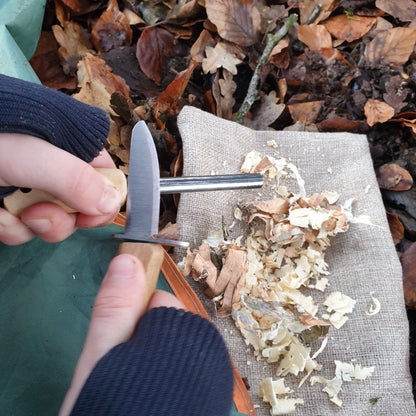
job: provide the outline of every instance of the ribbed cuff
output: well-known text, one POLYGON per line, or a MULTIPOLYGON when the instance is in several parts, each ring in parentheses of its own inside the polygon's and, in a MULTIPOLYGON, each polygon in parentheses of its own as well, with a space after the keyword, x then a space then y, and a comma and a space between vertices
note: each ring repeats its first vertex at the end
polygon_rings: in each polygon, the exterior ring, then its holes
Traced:
POLYGON ((46 87, 0 74, 0 133, 20 133, 32 135, 41 138, 62 149, 88 162, 94 159, 104 147, 109 129, 109 119, 103 110, 83 103, 65 94, 46 87))
POLYGON ((71 415, 117 416, 128 415, 165 416, 169 415, 228 416, 232 405, 233 387, 233 371, 227 350, 221 336, 212 323, 198 315, 172 308, 154 308, 147 312, 140 321, 132 339, 115 347, 100 360, 90 375, 79 396, 71 415))

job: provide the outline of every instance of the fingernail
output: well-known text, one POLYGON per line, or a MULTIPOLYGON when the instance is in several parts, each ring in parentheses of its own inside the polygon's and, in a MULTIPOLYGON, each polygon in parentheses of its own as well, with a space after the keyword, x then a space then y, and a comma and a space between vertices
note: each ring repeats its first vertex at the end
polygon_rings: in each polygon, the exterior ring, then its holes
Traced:
POLYGON ((120 208, 121 204, 121 195, 114 186, 110 184, 106 184, 100 201, 97 207, 98 210, 104 214, 108 214, 117 212, 120 208))
POLYGON ((121 256, 114 258, 110 265, 108 272, 108 276, 119 278, 129 278, 135 275, 136 269, 136 264, 133 259, 128 256, 121 256))
POLYGON ((49 231, 52 227, 52 223, 50 220, 46 219, 31 219, 24 221, 25 225, 29 227, 34 233, 39 234, 45 233, 49 231))

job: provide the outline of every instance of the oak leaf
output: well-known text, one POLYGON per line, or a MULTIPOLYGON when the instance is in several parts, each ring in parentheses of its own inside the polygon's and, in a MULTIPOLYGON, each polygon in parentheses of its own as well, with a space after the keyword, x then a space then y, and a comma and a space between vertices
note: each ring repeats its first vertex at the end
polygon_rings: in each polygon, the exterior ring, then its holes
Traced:
POLYGON ((279 97, 277 97, 277 93, 273 90, 267 95, 262 95, 260 105, 256 110, 253 116, 253 119, 250 125, 251 128, 257 130, 264 130, 268 127, 274 122, 278 119, 285 109, 285 104, 279 104, 279 97))
POLYGON ((98 57, 88 53, 83 58, 78 65, 78 84, 79 92, 73 95, 74 98, 91 105, 101 108, 109 114, 114 114, 110 104, 111 96, 114 92, 119 92, 125 96, 130 101, 130 90, 123 78, 112 73, 111 67, 107 66, 104 60, 98 57))
POLYGON ((377 34, 371 42, 367 46, 364 53, 365 61, 370 67, 374 67, 380 64, 389 64, 402 65, 407 61, 414 48, 416 41, 416 29, 401 27, 397 27, 377 34))
POLYGON ((88 39, 87 34, 79 24, 70 21, 65 23, 63 27, 56 25, 52 26, 52 30, 56 40, 60 46, 58 51, 61 64, 66 75, 75 75, 78 62, 82 56, 92 49, 92 45, 88 39))
POLYGON ((215 48, 208 46, 205 48, 206 58, 202 62, 202 66, 204 73, 215 73, 217 69, 222 67, 226 69, 234 75, 238 74, 236 66, 242 62, 238 57, 228 51, 224 44, 218 42, 215 48))
POLYGON ((368 99, 364 107, 364 112, 367 119, 368 126, 373 126, 377 123, 382 123, 387 121, 391 119, 394 115, 394 109, 390 106, 384 102, 378 100, 368 99))
POLYGON ((332 36, 333 36, 337 39, 346 40, 344 41, 351 42, 361 38, 373 27, 377 20, 375 17, 369 17, 357 16, 349 17, 344 14, 342 15, 338 15, 330 18, 326 21, 323 24, 332 36))
POLYGON ((231 119, 232 114, 232 110, 235 103, 235 98, 234 100, 233 95, 237 88, 237 84, 233 81, 233 75, 225 69, 223 71, 223 79, 218 80, 221 96, 221 107, 222 117, 226 119, 231 119))
POLYGON ((257 6, 257 2, 252 0, 239 1, 235 0, 206 0, 205 4, 208 17, 211 22, 216 25, 219 35, 224 39, 241 46, 251 46, 257 42, 260 30, 261 18, 259 10, 257 6))
POLYGON ((332 39, 330 34, 324 25, 303 25, 298 27, 298 39, 309 47, 310 50, 318 50, 322 48, 332 48, 332 39))
POLYGON ((137 43, 136 54, 140 67, 147 77, 153 80, 158 85, 160 85, 165 73, 165 66, 166 62, 173 54, 173 48, 175 41, 174 36, 168 31, 160 27, 147 27, 142 33, 137 43))
POLYGON ((110 1, 106 10, 100 17, 94 26, 91 32, 91 40, 96 50, 102 52, 106 52, 112 49, 125 45, 130 46, 132 39, 132 31, 128 19, 119 9, 117 0, 110 0, 110 1))

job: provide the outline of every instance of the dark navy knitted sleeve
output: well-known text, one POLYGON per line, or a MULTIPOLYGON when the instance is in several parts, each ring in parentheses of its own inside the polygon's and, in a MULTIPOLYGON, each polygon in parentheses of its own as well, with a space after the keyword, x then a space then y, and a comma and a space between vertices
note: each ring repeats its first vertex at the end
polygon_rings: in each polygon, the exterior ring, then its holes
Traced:
POLYGON ((198 315, 172 308, 155 308, 147 312, 140 321, 132 339, 113 348, 99 361, 87 380, 72 411, 71 416, 125 416, 129 415, 164 416, 229 416, 232 404, 233 388, 233 370, 223 339, 212 323, 198 315))
MULTIPOLYGON (((48 141, 54 145, 88 162, 94 159, 103 148, 109 131, 109 119, 104 111, 81 102, 65 94, 43 86, 0 74, 0 133, 22 133, 32 135, 48 141)), ((0 189, 0 199, 11 192, 16 188, 9 187, 0 189)))

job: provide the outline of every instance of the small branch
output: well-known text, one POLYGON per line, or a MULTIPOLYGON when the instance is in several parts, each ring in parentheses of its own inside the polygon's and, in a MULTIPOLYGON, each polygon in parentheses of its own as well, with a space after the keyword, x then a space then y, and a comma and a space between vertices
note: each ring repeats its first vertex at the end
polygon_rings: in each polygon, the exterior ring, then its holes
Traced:
POLYGON ((265 48, 256 67, 248 88, 246 96, 240 108, 232 121, 242 124, 244 118, 249 111, 251 107, 258 97, 258 91, 257 87, 260 79, 260 68, 266 63, 273 48, 287 33, 296 20, 298 15, 292 13, 281 28, 273 34, 268 34, 265 48))

